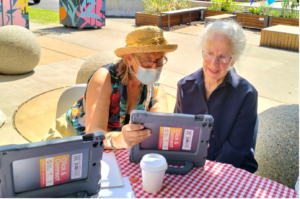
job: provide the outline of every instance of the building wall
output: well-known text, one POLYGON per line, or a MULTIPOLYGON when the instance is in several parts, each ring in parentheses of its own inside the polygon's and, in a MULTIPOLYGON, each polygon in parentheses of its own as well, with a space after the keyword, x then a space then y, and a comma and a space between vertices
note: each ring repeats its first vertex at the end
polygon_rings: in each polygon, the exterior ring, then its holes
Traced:
POLYGON ((135 13, 143 11, 142 5, 141 4, 141 0, 106 0, 106 16, 128 17, 135 17, 135 13))

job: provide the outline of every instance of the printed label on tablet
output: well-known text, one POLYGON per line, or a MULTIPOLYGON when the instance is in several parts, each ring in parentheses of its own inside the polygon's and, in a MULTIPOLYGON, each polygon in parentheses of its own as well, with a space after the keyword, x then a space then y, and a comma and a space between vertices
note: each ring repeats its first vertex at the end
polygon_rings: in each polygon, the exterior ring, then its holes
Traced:
POLYGON ((72 170, 71 179, 74 179, 81 178, 82 174, 82 153, 78 154, 76 154, 72 155, 72 170))
POLYGON ((181 146, 182 128, 164 127, 160 127, 159 142, 159 144, 158 149, 163 150, 172 150, 179 151, 181 146))
POLYGON ((47 158, 43 159, 40 159, 40 186, 42 187, 55 185, 68 182, 69 180, 69 154, 65 155, 47 158))
POLYGON ((189 129, 185 129, 184 133, 183 144, 182 149, 185 150, 191 150, 192 141, 193 137, 194 130, 189 129))

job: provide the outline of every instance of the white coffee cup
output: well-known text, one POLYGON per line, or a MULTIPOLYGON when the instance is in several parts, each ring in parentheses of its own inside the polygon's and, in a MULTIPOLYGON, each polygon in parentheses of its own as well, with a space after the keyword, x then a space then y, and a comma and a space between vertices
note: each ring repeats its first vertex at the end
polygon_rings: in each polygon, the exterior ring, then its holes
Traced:
POLYGON ((149 154, 144 155, 140 163, 140 166, 142 170, 142 178, 144 192, 145 191, 149 193, 156 193, 161 190, 164 177, 166 171, 168 167, 166 160, 162 155, 153 153, 149 153, 149 154))

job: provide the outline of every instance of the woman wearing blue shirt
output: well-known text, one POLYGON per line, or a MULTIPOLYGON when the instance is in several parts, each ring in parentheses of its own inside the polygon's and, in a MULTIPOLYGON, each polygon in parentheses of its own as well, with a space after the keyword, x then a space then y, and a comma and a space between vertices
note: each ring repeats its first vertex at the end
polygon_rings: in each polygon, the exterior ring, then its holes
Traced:
POLYGON ((211 134, 207 156, 208 160, 231 164, 235 167, 243 169, 253 173, 257 170, 258 166, 251 148, 253 142, 254 130, 257 119, 257 105, 258 95, 256 89, 246 80, 238 75, 233 67, 240 57, 244 50, 246 45, 246 41, 245 34, 241 26, 234 21, 215 21, 207 26, 202 33, 202 44, 201 42, 203 62, 202 68, 190 75, 178 81, 177 99, 174 113, 199 114, 209 114, 213 116, 214 120, 214 125, 211 134))

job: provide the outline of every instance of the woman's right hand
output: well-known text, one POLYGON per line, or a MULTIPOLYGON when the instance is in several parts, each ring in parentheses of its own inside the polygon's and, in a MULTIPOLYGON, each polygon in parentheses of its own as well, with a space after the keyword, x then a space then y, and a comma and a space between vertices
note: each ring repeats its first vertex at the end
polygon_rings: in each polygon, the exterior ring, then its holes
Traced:
POLYGON ((143 141, 150 136, 151 136, 151 130, 149 129, 144 129, 144 126, 140 124, 133 124, 129 123, 129 124, 123 126, 122 129, 122 130, 118 136, 118 146, 115 147, 120 148, 127 148, 127 149, 131 148, 135 145, 143 141))

